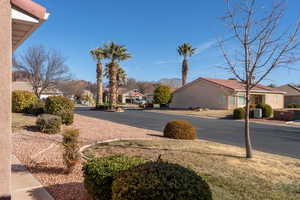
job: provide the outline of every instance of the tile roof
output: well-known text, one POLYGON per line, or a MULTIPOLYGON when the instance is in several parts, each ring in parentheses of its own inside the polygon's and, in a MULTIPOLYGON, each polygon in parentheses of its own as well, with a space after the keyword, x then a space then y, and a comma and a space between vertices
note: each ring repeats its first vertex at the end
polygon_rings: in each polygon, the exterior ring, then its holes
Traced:
MULTIPOLYGON (((217 85, 222 86, 229 89, 236 91, 245 91, 245 84, 242 83, 242 82, 235 80, 227 80, 223 79, 207 78, 201 77, 189 83, 175 91, 175 92, 192 84, 198 81, 203 80, 217 85)), ((273 93, 286 93, 275 88, 268 87, 260 84, 256 85, 251 91, 252 92, 256 92, 273 93)))

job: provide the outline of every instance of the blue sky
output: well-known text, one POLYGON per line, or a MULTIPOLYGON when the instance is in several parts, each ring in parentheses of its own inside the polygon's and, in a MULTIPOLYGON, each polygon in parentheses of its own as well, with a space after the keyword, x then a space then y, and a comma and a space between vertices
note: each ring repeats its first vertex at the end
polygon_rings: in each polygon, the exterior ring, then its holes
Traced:
MULTIPOLYGON (((73 75, 78 79, 95 81, 95 63, 88 54, 89 50, 98 46, 107 41, 114 41, 127 47, 134 58, 120 64, 127 70, 128 76, 139 80, 154 81, 163 78, 181 78, 181 59, 177 54, 176 48, 180 43, 187 42, 198 48, 199 53, 190 59, 189 82, 199 77, 227 78, 232 76, 216 66, 224 62, 219 50, 214 41, 220 37, 226 37, 225 27, 219 18, 224 14, 225 6, 223 0, 212 0, 208 1, 192 0, 185 1, 179 0, 92 0, 85 1, 81 0, 34 0, 38 3, 46 7, 51 14, 48 20, 17 50, 16 54, 25 50, 28 46, 41 44, 46 47, 59 50, 67 59, 67 63, 73 75)), ((300 63, 292 66, 299 69, 299 71, 284 69, 275 70, 264 83, 272 82, 278 85, 291 82, 300 83, 300 68, 300 63)), ((288 0, 287 11, 284 19, 286 24, 292 24, 295 20, 300 9, 299 0, 288 0)))

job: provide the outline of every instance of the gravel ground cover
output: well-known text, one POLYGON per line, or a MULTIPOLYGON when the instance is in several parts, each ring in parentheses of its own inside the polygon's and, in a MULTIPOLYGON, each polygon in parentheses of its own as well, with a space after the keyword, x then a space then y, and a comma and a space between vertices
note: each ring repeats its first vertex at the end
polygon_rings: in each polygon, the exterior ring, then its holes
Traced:
MULTIPOLYGON (((66 174, 62 159, 62 153, 63 149, 61 145, 62 135, 60 134, 51 135, 40 133, 33 129, 18 129, 13 134, 13 154, 17 156, 20 161, 27 166, 28 170, 41 182, 52 196, 57 200, 69 200, 73 199, 80 200, 85 200, 86 196, 82 182, 83 182, 81 169, 83 160, 77 165, 72 173, 66 174)), ((154 136, 156 135, 161 136, 160 132, 149 130, 132 127, 98 119, 79 115, 76 114, 73 127, 80 129, 80 138, 81 146, 103 140, 118 138, 160 138, 154 136)), ((18 121, 22 115, 16 115, 13 120, 18 121)))

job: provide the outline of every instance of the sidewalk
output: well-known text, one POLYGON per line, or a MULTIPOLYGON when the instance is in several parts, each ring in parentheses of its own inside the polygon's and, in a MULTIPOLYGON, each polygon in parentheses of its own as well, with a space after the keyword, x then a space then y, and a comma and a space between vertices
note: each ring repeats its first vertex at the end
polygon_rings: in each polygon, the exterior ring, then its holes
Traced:
POLYGON ((54 200, 38 181, 35 179, 33 175, 28 172, 25 166, 21 164, 19 160, 13 155, 12 155, 11 159, 12 159, 11 163, 12 169, 11 167, 12 187, 12 199, 15 200, 54 200))

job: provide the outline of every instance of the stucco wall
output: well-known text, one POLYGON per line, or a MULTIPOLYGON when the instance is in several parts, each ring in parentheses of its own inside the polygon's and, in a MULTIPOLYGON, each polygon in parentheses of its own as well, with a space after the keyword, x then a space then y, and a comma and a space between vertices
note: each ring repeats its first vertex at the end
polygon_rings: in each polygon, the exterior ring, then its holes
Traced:
POLYGON ((175 108, 184 109, 200 107, 202 108, 219 109, 228 109, 228 96, 229 92, 227 92, 227 89, 217 86, 204 80, 200 80, 198 81, 193 83, 179 90, 173 94, 172 103, 171 101, 170 108, 175 108), (226 99, 225 100, 224 104, 222 104, 222 98, 226 99))
POLYGON ((270 105, 273 109, 277 109, 285 107, 284 106, 284 95, 282 94, 266 94, 265 97, 265 103, 270 105))
POLYGON ((11 81, 12 52, 11 15, 11 9, 10 0, 1 0, 0 3, 0 95, 1 93, 0 100, 1 104, 0 105, 0 160, 0 199, 9 199, 10 195, 10 186, 11 188, 10 179, 11 172, 10 167, 11 143, 11 81))

